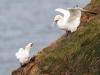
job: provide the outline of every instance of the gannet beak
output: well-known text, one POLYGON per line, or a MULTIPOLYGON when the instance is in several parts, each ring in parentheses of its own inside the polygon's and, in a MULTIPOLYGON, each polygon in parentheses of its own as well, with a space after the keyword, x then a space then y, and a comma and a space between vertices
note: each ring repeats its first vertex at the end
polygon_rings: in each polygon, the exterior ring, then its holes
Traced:
POLYGON ((38 40, 38 39, 34 41, 31 45, 32 48, 38 40))
POLYGON ((50 27, 53 27, 56 23, 57 22, 53 22, 52 26, 50 27))
POLYGON ((55 24, 55 29, 56 27, 56 25, 58 20, 57 20, 55 21, 54 21, 51 27, 53 27, 55 24))

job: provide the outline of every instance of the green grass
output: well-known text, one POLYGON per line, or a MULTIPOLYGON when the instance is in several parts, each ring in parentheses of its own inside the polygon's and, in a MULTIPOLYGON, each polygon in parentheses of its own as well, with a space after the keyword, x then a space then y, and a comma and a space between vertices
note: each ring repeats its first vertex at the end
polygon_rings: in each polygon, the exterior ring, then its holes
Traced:
MULTIPOLYGON (((99 14, 93 18, 88 22, 89 21, 82 22, 80 26, 84 28, 82 28, 80 29, 74 33, 73 33, 70 41, 66 41, 65 36, 65 34, 60 37, 55 43, 55 44, 48 48, 45 48, 43 54, 42 52, 39 58, 38 65, 40 74, 45 74, 56 75, 60 75, 61 72, 68 72, 73 74, 74 75, 100 75, 100 16, 99 14)), ((98 9, 97 6, 100 6, 100 0, 95 0, 95 2, 89 4, 89 6, 87 8, 91 9, 93 12, 94 10, 99 13, 100 13, 99 7, 98 9), (94 9, 91 8, 94 7, 94 9)))

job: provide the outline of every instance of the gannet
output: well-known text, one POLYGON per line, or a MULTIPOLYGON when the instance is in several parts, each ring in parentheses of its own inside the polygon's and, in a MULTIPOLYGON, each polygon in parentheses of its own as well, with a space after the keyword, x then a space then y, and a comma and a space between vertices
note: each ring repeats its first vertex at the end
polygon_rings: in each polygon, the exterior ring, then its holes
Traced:
POLYGON ((26 49, 20 48, 19 51, 15 54, 17 59, 20 63, 21 66, 27 64, 30 60, 31 56, 30 58, 29 52, 30 50, 34 45, 37 41, 37 40, 32 43, 30 43, 24 48, 26 49))
POLYGON ((59 8, 58 8, 54 10, 60 12, 64 14, 64 17, 63 17, 60 15, 56 15, 54 19, 54 21, 52 25, 52 26, 56 24, 58 25, 58 29, 59 28, 66 31, 67 34, 66 37, 67 40, 70 40, 70 37, 73 31, 74 33, 76 31, 78 26, 79 26, 80 22, 81 15, 81 11, 86 12, 93 14, 97 14, 88 10, 86 10, 77 6, 76 7, 70 8, 67 9, 67 10, 59 8))

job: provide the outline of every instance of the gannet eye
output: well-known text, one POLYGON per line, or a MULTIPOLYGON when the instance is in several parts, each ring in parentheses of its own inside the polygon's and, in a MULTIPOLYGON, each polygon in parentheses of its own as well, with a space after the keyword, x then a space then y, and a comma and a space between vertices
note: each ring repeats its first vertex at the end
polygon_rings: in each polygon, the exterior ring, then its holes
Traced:
POLYGON ((33 47, 33 43, 32 42, 31 47, 33 47))
POLYGON ((58 21, 59 20, 55 20, 56 24, 58 21))

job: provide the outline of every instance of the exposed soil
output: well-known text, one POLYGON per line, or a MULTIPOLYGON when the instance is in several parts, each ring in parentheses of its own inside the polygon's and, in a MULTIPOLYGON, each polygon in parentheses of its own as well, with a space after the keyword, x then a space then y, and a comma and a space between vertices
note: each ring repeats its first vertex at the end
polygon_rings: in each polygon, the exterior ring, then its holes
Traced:
MULTIPOLYGON (((18 69, 12 71, 12 75, 34 75, 34 72, 38 71, 38 67, 37 64, 39 60, 40 56, 44 51, 45 53, 45 50, 54 50, 52 49, 56 47, 56 42, 51 43, 48 47, 47 47, 41 50, 38 54, 33 56, 28 64, 18 68, 18 69)), ((85 21, 89 22, 89 20, 93 18, 94 14, 90 15, 92 14, 86 13, 82 13, 82 15, 81 22, 85 21)), ((74 75, 72 74, 68 71, 67 71, 68 74, 65 73, 67 72, 62 72, 61 71, 61 75, 74 75)), ((91 4, 89 4, 83 9, 87 9, 92 11, 91 8, 91 4)), ((91 2, 95 2, 97 0, 91 0, 91 2)), ((41 74, 44 75, 52 75, 50 74, 41 74)), ((84 27, 80 26, 79 29, 84 27)), ((40 61, 39 63, 41 63, 40 61)), ((89 73, 89 75, 90 75, 90 74, 89 73)))

